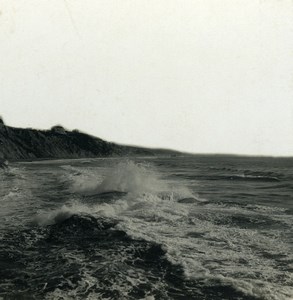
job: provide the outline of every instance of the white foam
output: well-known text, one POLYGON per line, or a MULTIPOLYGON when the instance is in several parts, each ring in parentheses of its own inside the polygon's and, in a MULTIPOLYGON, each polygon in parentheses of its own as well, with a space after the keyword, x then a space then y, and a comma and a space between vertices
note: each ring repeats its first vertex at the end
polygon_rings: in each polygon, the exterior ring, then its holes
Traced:
POLYGON ((118 228, 124 230, 132 237, 154 242, 161 244, 167 251, 167 258, 173 263, 183 266, 185 274, 189 278, 220 281, 224 284, 229 284, 245 294, 271 300, 287 300, 293 298, 293 275, 283 270, 270 256, 278 255, 284 257, 284 262, 292 260, 291 246, 282 239, 283 233, 279 230, 262 230, 242 228, 219 222, 229 216, 241 215, 247 217, 268 216, 273 219, 277 218, 292 221, 292 216, 285 216, 283 209, 260 208, 219 205, 210 203, 203 206, 195 204, 178 203, 179 199, 186 197, 195 197, 188 188, 181 188, 163 179, 153 167, 146 165, 136 164, 130 160, 119 164, 108 173, 97 178, 89 176, 85 181, 82 175, 75 175, 81 183, 78 191, 95 194, 110 191, 116 191, 127 192, 127 195, 112 203, 93 204, 89 207, 83 204, 76 204, 64 207, 59 211, 41 218, 41 223, 55 222, 60 217, 76 212, 87 212, 99 216, 105 216, 120 220, 118 228), (86 181, 90 178, 93 185, 88 187, 86 181))
POLYGON ((160 193, 161 197, 168 196, 172 194, 178 197, 196 197, 187 187, 172 185, 165 180, 164 181, 154 167, 149 164, 135 163, 129 159, 124 161, 120 162, 108 171, 100 168, 77 168, 69 166, 63 166, 63 168, 70 171, 68 175, 66 173, 67 179, 71 180, 71 191, 89 195, 115 191, 124 192, 135 194, 151 193, 156 194, 160 193))
POLYGON ((68 172, 62 175, 60 179, 64 182, 69 182, 70 184, 69 190, 73 193, 78 193, 86 195, 88 194, 92 194, 96 187, 102 180, 103 176, 99 173, 100 169, 92 168, 93 167, 89 168, 74 167, 70 165, 64 165, 60 167, 68 172))
POLYGON ((140 164, 136 164, 132 161, 128 160, 127 161, 121 162, 108 174, 101 183, 96 186, 95 193, 99 193, 111 191, 115 191, 135 193, 157 192, 162 191, 167 189, 167 186, 164 181, 160 180, 155 170, 146 165, 140 164))
POLYGON ((86 213, 89 214, 92 212, 89 206, 83 205, 78 202, 73 201, 71 204, 63 205, 61 208, 49 211, 40 211, 36 214, 32 220, 32 223, 42 226, 50 225, 61 222, 67 219, 73 215, 76 214, 86 213))

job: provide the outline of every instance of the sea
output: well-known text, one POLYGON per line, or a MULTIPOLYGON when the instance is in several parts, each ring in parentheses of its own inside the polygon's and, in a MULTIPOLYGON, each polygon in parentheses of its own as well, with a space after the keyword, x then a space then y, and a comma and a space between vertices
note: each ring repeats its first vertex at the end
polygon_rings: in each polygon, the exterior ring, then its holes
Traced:
POLYGON ((49 160, 11 163, 8 169, 0 171, 0 299, 164 299, 263 299, 286 300, 293 299, 293 158, 248 157, 212 155, 167 156, 157 157, 102 158, 49 160))

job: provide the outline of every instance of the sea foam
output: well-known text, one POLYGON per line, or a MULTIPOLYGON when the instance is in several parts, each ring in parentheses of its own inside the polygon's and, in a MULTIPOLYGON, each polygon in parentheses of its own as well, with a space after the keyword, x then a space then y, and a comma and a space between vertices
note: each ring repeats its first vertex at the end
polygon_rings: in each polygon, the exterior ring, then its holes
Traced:
POLYGON ((97 170, 89 169, 79 169, 70 167, 66 167, 66 169, 71 171, 70 179, 71 181, 71 191, 77 193, 85 195, 92 195, 110 192, 122 192, 139 195, 148 193, 157 195, 167 198, 172 195, 179 199, 191 197, 197 198, 198 196, 191 192, 188 187, 171 184, 166 180, 164 180, 159 172, 157 172, 155 167, 149 164, 136 163, 131 160, 125 160, 112 167, 103 178, 97 170))

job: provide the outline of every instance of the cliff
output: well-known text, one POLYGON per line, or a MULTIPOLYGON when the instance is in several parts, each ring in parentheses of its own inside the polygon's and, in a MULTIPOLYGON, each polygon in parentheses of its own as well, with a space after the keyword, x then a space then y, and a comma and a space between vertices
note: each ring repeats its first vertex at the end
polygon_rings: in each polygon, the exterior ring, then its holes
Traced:
POLYGON ((24 129, 5 126, 3 120, 0 125, 0 157, 10 160, 31 159, 71 158, 94 157, 119 156, 130 155, 154 155, 154 151, 144 148, 134 147, 130 147, 107 142, 103 140, 75 130, 73 131, 67 131, 61 126, 56 126, 49 130, 24 129))

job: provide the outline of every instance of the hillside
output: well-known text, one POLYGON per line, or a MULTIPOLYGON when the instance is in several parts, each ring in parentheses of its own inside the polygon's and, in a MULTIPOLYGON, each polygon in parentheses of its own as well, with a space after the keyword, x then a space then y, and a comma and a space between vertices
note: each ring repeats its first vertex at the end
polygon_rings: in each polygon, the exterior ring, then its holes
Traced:
POLYGON ((152 149, 120 145, 108 142, 98 138, 78 131, 79 130, 67 131, 61 126, 56 126, 49 130, 42 130, 17 128, 6 126, 0 118, 0 158, 4 158, 10 160, 41 159, 66 158, 100 157, 138 155, 160 155, 176 153, 175 151, 157 149, 152 149))

